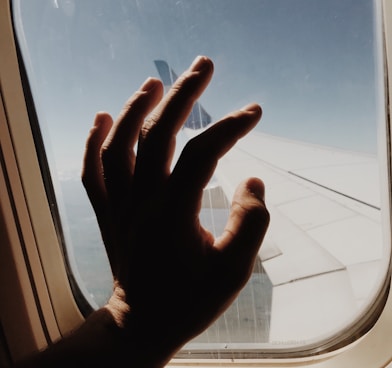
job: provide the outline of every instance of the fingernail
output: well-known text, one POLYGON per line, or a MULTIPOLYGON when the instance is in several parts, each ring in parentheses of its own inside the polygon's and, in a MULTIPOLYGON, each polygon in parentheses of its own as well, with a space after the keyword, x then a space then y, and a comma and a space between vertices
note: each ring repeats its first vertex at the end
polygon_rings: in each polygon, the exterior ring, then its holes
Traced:
POLYGON ((265 188, 264 184, 260 179, 256 178, 250 178, 247 184, 249 192, 250 192, 257 198, 264 202, 265 200, 265 188))
POLYGON ((203 56, 197 56, 192 63, 189 69, 192 71, 201 71, 205 69, 209 64, 209 60, 207 57, 203 56))
POLYGON ((254 104, 249 104, 243 107, 241 110, 244 111, 256 113, 261 113, 261 107, 257 104, 256 104, 252 103, 254 104))
POLYGON ((98 127, 99 126, 105 122, 110 119, 110 115, 106 112, 102 111, 100 111, 96 113, 94 121, 94 127, 98 127))
POLYGON ((139 89, 139 90, 144 92, 148 92, 154 89, 157 85, 156 80, 153 78, 150 77, 145 80, 145 81, 141 86, 139 89))

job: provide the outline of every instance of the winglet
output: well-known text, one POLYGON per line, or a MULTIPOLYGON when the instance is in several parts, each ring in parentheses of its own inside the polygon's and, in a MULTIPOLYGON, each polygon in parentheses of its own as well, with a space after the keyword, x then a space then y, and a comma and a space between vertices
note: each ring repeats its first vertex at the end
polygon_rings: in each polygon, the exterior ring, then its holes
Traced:
POLYGON ((169 66, 167 62, 163 60, 154 60, 155 65, 159 73, 161 79, 165 87, 170 87, 178 77, 177 76, 169 66))
MULTIPOLYGON (((186 127, 194 130, 203 128, 212 122, 212 118, 198 102, 196 102, 193 107, 192 111, 184 125, 186 127)), ((157 69, 161 79, 165 87, 170 87, 175 81, 178 77, 175 72, 171 69, 166 61, 162 60, 154 60, 155 65, 157 69)))

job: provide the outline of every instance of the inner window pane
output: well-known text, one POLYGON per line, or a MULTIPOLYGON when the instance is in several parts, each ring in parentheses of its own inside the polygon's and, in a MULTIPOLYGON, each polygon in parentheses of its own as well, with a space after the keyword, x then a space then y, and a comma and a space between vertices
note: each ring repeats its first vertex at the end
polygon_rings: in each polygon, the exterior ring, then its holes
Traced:
POLYGON ((96 112, 104 110, 116 116, 129 95, 149 76, 161 77, 167 88, 197 55, 207 55, 216 63, 214 78, 180 133, 177 146, 181 149, 188 139, 227 113, 253 101, 260 103, 264 110, 261 124, 222 159, 213 178, 206 188, 200 217, 203 224, 217 236, 225 226, 233 190, 241 179, 256 175, 266 181, 266 201, 271 213, 271 225, 249 283, 231 307, 215 324, 186 347, 189 352, 199 350, 206 351, 298 347, 319 341, 353 323, 373 302, 384 282, 390 250, 383 238, 381 220, 379 149, 376 133, 385 120, 382 69, 383 64, 379 33, 380 21, 375 1, 369 0, 206 0, 202 1, 180 0, 83 0, 19 0, 14 2, 16 27, 37 109, 66 236, 66 250, 75 276, 90 303, 96 307, 104 304, 111 292, 111 274, 94 215, 79 179, 85 140, 96 112))

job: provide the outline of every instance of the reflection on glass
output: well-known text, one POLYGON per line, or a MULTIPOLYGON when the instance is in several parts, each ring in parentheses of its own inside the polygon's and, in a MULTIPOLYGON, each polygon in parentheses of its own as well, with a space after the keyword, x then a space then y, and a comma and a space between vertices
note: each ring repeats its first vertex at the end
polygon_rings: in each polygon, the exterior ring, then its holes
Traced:
POLYGON ((383 119, 383 88, 381 74, 382 61, 377 30, 379 25, 374 2, 370 0, 295 0, 197 1, 185 0, 111 1, 38 0, 34 2, 15 1, 14 5, 18 31, 35 99, 53 176, 56 181, 63 224, 67 237, 67 250, 75 273, 90 302, 96 306, 104 304, 111 291, 111 276, 95 219, 79 180, 84 141, 96 111, 105 110, 115 116, 128 96, 149 76, 160 77, 168 87, 199 53, 214 59, 216 70, 213 80, 180 133, 179 148, 183 146, 188 139, 225 114, 252 101, 262 104, 264 112, 262 123, 221 160, 214 177, 206 189, 200 216, 203 224, 218 236, 224 227, 234 189, 240 179, 250 176, 259 176, 266 182, 267 203, 271 213, 271 225, 249 283, 229 310, 209 329, 190 343, 187 349, 266 347, 280 348, 304 345, 322 338, 350 324, 371 304, 384 280, 389 253, 382 239, 377 144, 377 126, 383 119))

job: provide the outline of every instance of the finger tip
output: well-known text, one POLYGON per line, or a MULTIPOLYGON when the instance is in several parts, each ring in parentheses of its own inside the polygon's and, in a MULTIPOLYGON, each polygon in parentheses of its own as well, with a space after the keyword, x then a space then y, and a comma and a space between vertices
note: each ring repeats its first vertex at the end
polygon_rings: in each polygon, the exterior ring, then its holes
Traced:
POLYGON ((261 106, 259 104, 255 103, 251 103, 243 107, 241 110, 242 111, 248 112, 253 114, 257 116, 258 116, 259 120, 261 118, 262 114, 263 111, 261 106))
POLYGON ((111 124, 112 120, 111 116, 108 112, 104 111, 98 111, 95 116, 94 125, 95 126, 96 126, 110 122, 111 124))
POLYGON ((212 70, 214 67, 213 61, 209 58, 208 57, 203 55, 200 55, 196 57, 192 63, 189 69, 192 71, 199 71, 197 72, 208 70, 208 69, 212 70))
POLYGON ((264 182, 260 179, 256 177, 253 177, 246 179, 244 183, 245 186, 247 191, 260 200, 264 202, 265 200, 265 186, 264 182))
POLYGON ((139 89, 140 91, 145 92, 151 92, 154 90, 159 89, 163 89, 162 83, 160 79, 152 77, 148 77, 143 83, 139 89))

